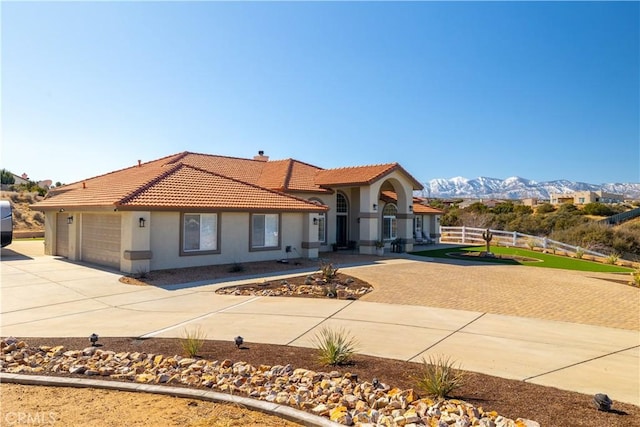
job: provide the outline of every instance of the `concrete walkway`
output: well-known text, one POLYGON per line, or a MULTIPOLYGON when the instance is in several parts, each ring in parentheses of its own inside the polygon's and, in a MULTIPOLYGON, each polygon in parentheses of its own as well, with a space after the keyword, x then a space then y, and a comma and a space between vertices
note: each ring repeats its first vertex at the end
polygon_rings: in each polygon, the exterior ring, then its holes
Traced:
MULTIPOLYGON (((481 273, 468 266, 403 259, 342 270, 371 281, 377 291, 359 301, 346 301, 216 295, 214 290, 225 284, 167 288, 130 286, 118 282, 120 274, 93 268, 42 255, 42 242, 17 242, 2 250, 1 273, 1 336, 71 336, 88 337, 93 331, 102 336, 180 337, 185 329, 200 326, 210 339, 230 340, 239 334, 247 341, 311 347, 317 329, 325 325, 345 328, 359 339, 361 353, 417 362, 429 354, 446 354, 462 364, 463 369, 591 394, 605 392, 614 400, 640 405, 640 332, 633 326, 612 328, 602 325, 562 321, 532 316, 546 311, 534 305, 541 298, 515 297, 513 305, 531 306, 525 315, 516 316, 480 303, 484 299, 482 294, 471 297, 460 287, 455 296, 447 296, 445 279, 438 285, 438 277, 457 277, 459 283, 486 282, 493 286, 492 276, 503 282, 508 275, 503 266, 483 266, 481 273), (431 307, 429 301, 448 300, 451 307, 431 307), (387 302, 410 299, 413 304, 391 304, 387 302), (472 310, 463 301, 475 301, 472 310), (425 276, 432 285, 425 290, 425 276)), ((630 300, 636 317, 640 311, 637 288, 615 287, 603 280, 583 278, 588 288, 619 298, 617 290, 624 289, 621 295, 630 300)), ((576 313, 563 315, 570 319, 602 301, 594 298, 580 302, 578 309, 561 304, 557 310, 576 313)), ((554 270, 554 284, 578 284, 575 273, 554 270)))

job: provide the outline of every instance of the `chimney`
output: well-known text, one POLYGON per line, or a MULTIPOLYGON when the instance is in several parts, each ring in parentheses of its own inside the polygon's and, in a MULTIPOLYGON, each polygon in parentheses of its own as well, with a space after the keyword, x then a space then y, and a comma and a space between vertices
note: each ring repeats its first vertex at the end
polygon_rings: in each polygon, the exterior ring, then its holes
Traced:
POLYGON ((263 150, 261 150, 257 153, 259 154, 253 158, 254 160, 266 162, 269 160, 269 156, 265 156, 263 150))
POLYGON ((141 160, 138 160, 138 167, 142 166, 141 165, 141 160))

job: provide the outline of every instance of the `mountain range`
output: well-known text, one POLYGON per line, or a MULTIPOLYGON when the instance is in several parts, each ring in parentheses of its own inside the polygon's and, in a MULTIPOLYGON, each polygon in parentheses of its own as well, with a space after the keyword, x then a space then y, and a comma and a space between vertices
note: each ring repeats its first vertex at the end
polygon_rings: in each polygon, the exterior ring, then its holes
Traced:
POLYGON ((539 182, 519 177, 512 177, 504 179, 481 177, 474 179, 468 179, 461 176, 448 179, 433 179, 423 184, 422 196, 433 198, 482 198, 505 199, 521 199, 528 198, 549 199, 551 193, 570 193, 580 191, 596 191, 600 190, 611 193, 625 195, 625 198, 640 199, 640 183, 614 183, 598 185, 561 179, 552 181, 539 182))

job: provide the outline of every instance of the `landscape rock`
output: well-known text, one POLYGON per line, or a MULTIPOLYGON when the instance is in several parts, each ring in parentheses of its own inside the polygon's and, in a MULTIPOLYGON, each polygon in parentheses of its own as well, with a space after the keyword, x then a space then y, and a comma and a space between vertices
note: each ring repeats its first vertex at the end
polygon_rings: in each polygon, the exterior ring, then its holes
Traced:
POLYGON ((428 398, 420 398, 413 389, 401 390, 375 380, 371 383, 358 380, 357 376, 348 373, 330 372, 317 372, 286 365, 265 365, 253 366, 245 362, 234 362, 228 359, 217 361, 133 352, 116 352, 92 347, 81 350, 68 350, 61 346, 33 348, 11 337, 0 340, 0 372, 29 373, 44 372, 102 376, 123 381, 132 381, 140 383, 173 384, 210 388, 218 391, 242 395, 299 408, 330 419, 343 425, 404 427, 423 426, 454 427, 540 427, 535 421, 519 418, 515 421, 459 400, 444 400, 436 402, 428 398))

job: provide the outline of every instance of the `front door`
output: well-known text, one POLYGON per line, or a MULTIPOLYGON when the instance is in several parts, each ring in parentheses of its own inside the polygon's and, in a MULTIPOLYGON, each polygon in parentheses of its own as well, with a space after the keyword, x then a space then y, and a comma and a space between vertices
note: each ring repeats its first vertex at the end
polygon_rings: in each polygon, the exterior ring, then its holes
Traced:
POLYGON ((347 247, 348 238, 347 215, 337 215, 336 220, 336 242, 339 247, 347 247))
POLYGON ((348 243, 348 213, 349 211, 347 199, 345 195, 338 192, 336 195, 336 243, 338 247, 347 247, 348 243))

